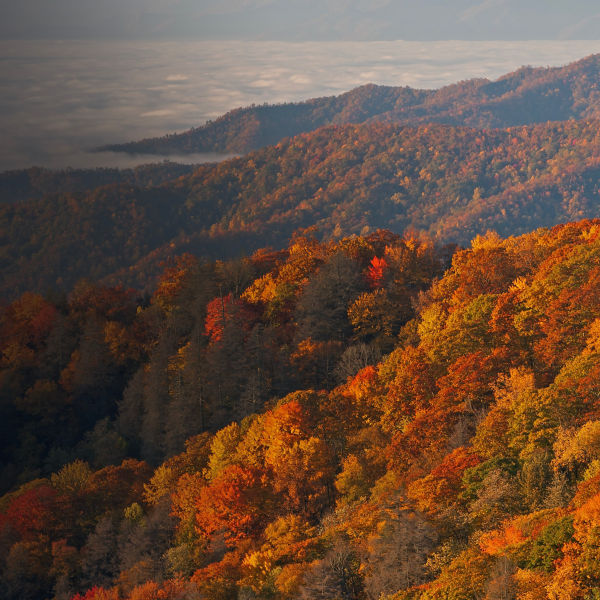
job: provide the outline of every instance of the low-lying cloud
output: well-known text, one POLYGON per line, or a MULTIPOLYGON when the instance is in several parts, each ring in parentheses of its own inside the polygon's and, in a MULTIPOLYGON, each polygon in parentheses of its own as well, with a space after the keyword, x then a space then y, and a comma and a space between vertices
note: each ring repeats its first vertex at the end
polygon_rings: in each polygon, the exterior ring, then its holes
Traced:
POLYGON ((172 75, 168 75, 165 79, 165 81, 172 82, 180 82, 189 80, 189 76, 182 74, 170 74, 172 75))
POLYGON ((142 117, 151 117, 155 118, 162 117, 169 117, 173 114, 173 110, 167 109, 160 109, 156 110, 145 112, 140 115, 142 117))

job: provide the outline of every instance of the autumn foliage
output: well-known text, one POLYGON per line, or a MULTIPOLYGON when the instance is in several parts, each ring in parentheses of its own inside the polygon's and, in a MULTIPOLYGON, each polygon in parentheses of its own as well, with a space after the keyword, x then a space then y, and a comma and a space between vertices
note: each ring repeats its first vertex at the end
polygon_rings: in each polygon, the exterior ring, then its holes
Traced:
POLYGON ((600 408, 597 401, 600 342, 597 263, 600 252, 600 222, 582 221, 505 239, 489 232, 450 258, 429 239, 378 234, 321 244, 308 234, 294 238, 287 250, 230 263, 203 264, 188 257, 168 268, 152 301, 144 303, 128 291, 81 285, 63 304, 29 294, 2 309, 2 394, 7 430, 4 454, 10 466, 29 448, 28 476, 4 468, 5 494, 0 500, 3 596, 88 600, 132 600, 148 598, 345 598, 497 598, 591 598, 600 585, 597 562, 600 533, 600 408), (52 433, 60 423, 63 437, 52 433))

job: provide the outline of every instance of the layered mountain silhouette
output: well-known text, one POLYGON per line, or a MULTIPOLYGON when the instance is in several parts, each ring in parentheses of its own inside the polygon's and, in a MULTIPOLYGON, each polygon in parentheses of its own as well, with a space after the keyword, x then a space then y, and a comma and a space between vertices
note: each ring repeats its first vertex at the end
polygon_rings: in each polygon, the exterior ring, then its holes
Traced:
POLYGON ((145 288, 159 271, 160 262, 184 251, 211 258, 237 257, 267 245, 283 247, 294 232, 309 228, 321 240, 387 228, 399 233, 409 230, 424 231, 440 241, 467 244, 475 235, 493 229, 505 236, 599 214, 600 134, 597 121, 571 121, 514 128, 489 130, 433 124, 416 127, 378 123, 326 127, 218 164, 199 166, 194 172, 157 185, 137 186, 127 183, 114 183, 89 191, 53 194, 32 200, 4 204, 0 209, 3 231, 0 242, 1 293, 9 297, 23 290, 67 289, 82 277, 145 288))
POLYGON ((135 153, 204 152, 243 153, 278 142, 283 138, 314 130, 325 125, 337 125, 349 123, 382 122, 415 125, 432 122, 481 128, 498 128, 571 119, 591 119, 600 117, 600 55, 593 55, 563 67, 551 68, 524 67, 497 80, 477 79, 461 82, 435 90, 365 85, 338 96, 313 99, 305 102, 275 105, 252 106, 231 111, 219 118, 184 133, 103 147, 102 149, 135 153))
POLYGON ((496 81, 475 80, 433 91, 366 86, 335 98, 318 99, 295 105, 253 107, 231 112, 218 120, 186 134, 122 146, 136 152, 153 150, 230 151, 260 146, 283 139, 238 158, 194 168, 166 164, 130 171, 67 171, 62 173, 34 170, 4 174, 0 180, 0 296, 11 298, 26 290, 70 289, 81 277, 150 289, 164 259, 186 252, 217 259, 240 256, 267 245, 284 247, 294 232, 311 229, 311 234, 323 240, 387 228, 399 233, 409 230, 423 231, 443 243, 468 244, 474 236, 493 229, 505 237, 568 221, 600 216, 600 136, 597 118, 600 114, 600 56, 593 56, 559 69, 523 68, 496 81), (293 133, 322 125, 318 129, 289 137, 293 133))

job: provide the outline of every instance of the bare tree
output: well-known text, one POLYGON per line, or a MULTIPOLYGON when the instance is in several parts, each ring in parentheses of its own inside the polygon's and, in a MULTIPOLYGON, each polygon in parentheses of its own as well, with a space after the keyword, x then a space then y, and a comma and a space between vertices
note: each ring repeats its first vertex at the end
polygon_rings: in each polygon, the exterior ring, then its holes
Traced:
POLYGON ((373 541, 370 554, 367 558, 368 573, 365 579, 365 587, 369 599, 378 600, 382 595, 392 594, 424 582, 427 578, 426 564, 429 553, 434 549, 437 536, 434 530, 420 514, 409 509, 400 509, 396 514, 392 514, 381 535, 373 541))
POLYGON ((516 597, 517 587, 513 577, 515 570, 514 564, 507 557, 500 557, 497 561, 493 569, 489 580, 486 587, 486 591, 485 600, 514 600, 516 597))
POLYGON ((364 596, 362 579, 358 571, 360 562, 354 551, 345 540, 338 539, 332 548, 322 560, 316 562, 304 577, 304 582, 299 595, 301 600, 361 600, 364 596))
POLYGON ((338 381, 343 384, 349 377, 353 377, 359 371, 367 366, 376 364, 381 358, 381 353, 376 346, 361 343, 349 347, 344 351, 334 371, 338 381))

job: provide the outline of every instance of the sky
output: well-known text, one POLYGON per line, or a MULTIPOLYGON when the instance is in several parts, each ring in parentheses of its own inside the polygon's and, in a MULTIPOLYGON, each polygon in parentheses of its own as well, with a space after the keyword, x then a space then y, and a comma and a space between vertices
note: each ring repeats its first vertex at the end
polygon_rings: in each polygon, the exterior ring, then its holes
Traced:
POLYGON ((600 5, 595 0, 218 0, 1 0, 0 39, 103 39, 278 40, 289 41, 330 40, 367 41, 380 40, 570 40, 597 39, 600 28, 600 5))

